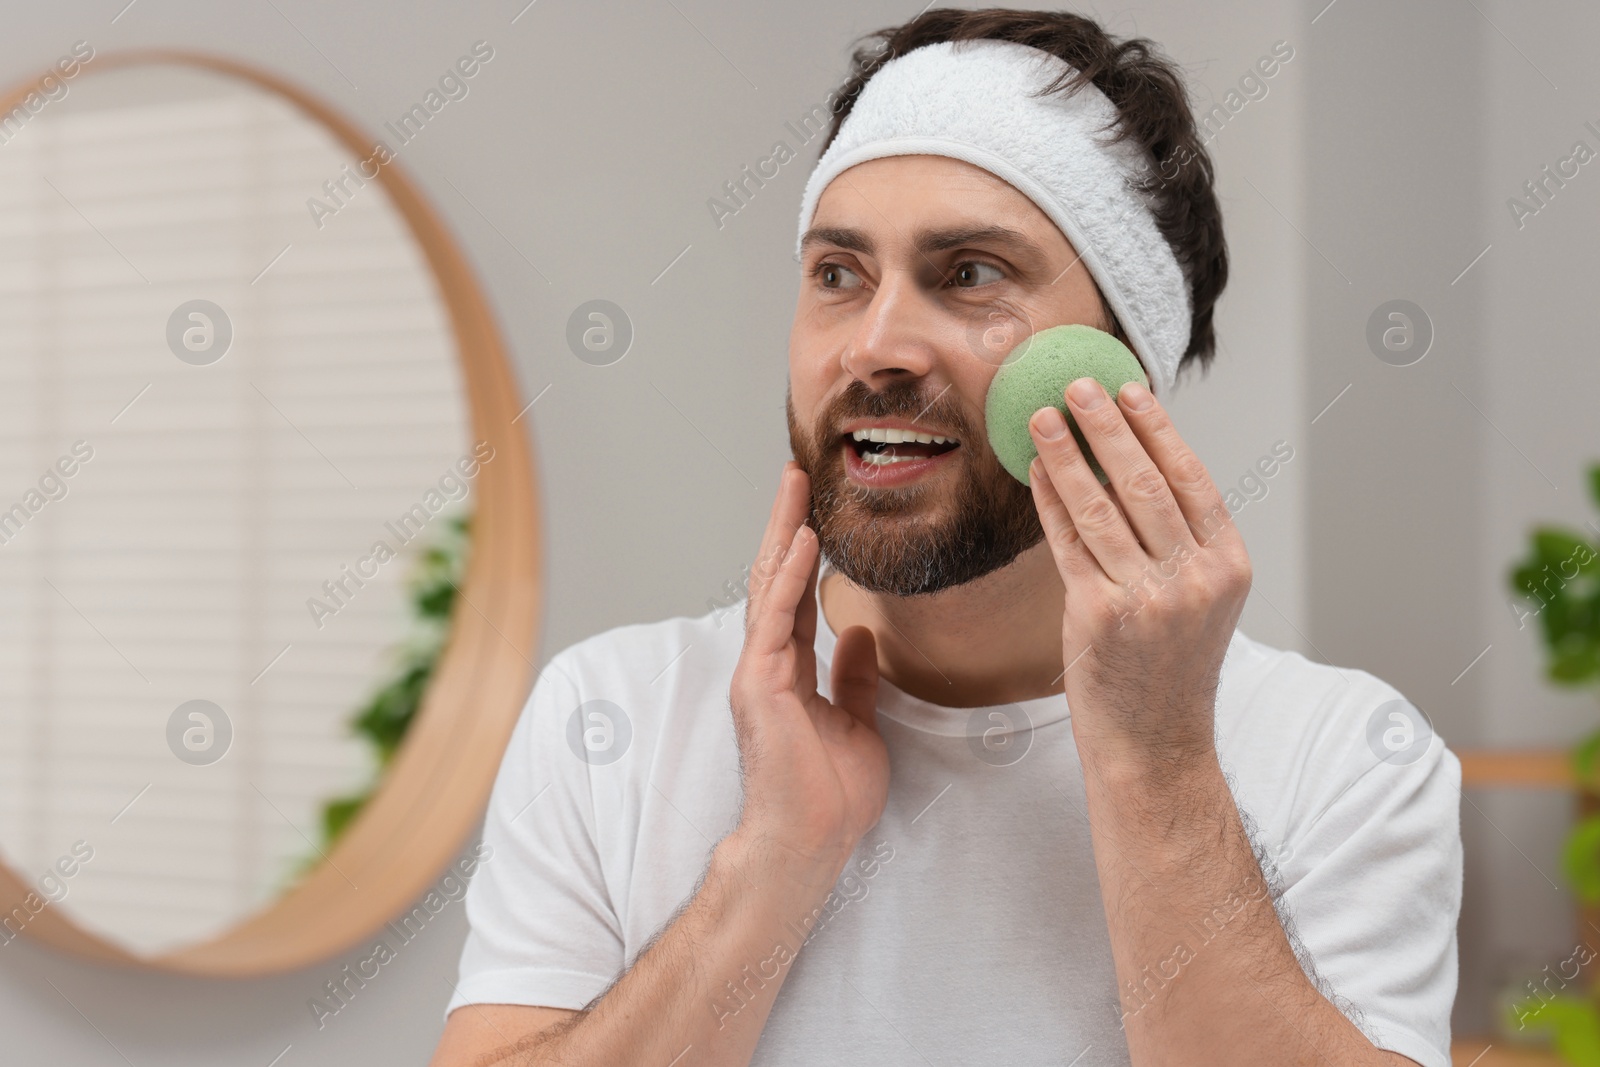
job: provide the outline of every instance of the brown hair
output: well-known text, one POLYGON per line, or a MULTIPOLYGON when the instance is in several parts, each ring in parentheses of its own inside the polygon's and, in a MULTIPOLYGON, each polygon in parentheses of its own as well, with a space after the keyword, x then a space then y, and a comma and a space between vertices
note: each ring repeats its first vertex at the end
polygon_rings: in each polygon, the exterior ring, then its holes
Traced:
MULTIPOLYGON (((1172 248, 1189 286, 1192 306, 1191 335, 1179 369, 1196 362, 1205 370, 1215 356, 1213 308, 1228 279, 1228 257, 1211 161, 1199 134, 1177 66, 1146 38, 1113 39, 1092 19, 1068 12, 1042 12, 997 8, 969 11, 943 8, 928 11, 902 26, 883 29, 860 38, 852 56, 852 73, 834 96, 836 112, 821 151, 833 142, 859 91, 885 62, 921 46, 945 41, 996 39, 1033 46, 1061 58, 1071 69, 1038 93, 1071 95, 1087 80, 1107 96, 1120 117, 1112 141, 1134 140, 1150 157, 1152 175, 1136 188, 1147 197, 1159 229, 1172 248)), ((1120 325, 1106 308, 1115 332, 1122 336, 1120 325)))

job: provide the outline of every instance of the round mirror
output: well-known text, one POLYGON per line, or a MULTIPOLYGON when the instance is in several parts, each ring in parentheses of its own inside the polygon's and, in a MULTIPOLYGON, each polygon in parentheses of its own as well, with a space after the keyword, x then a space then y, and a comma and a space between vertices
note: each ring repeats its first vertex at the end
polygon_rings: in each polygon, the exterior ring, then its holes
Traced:
POLYGON ((475 824, 533 673, 539 547, 532 472, 515 382, 485 303, 454 244, 399 169, 400 146, 363 136, 320 104, 269 76, 205 57, 171 54, 103 56, 86 49, 0 102, 0 474, 0 941, 27 934, 91 956, 202 973, 258 974, 303 965, 352 945, 421 896, 475 824))

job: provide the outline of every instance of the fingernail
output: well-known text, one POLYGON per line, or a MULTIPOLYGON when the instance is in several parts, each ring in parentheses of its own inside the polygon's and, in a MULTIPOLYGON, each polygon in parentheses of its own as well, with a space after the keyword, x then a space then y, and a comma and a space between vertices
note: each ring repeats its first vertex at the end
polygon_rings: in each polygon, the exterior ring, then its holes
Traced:
POLYGON ((1130 409, 1142 411, 1150 407, 1152 400, 1152 394, 1145 386, 1136 381, 1130 381, 1123 386, 1119 393, 1122 403, 1130 409))
POLYGON ((1091 378, 1078 378, 1069 387, 1070 394, 1080 407, 1087 410, 1097 407, 1105 395, 1104 390, 1098 380, 1091 378))
POLYGON ((1041 437, 1048 440, 1056 439, 1066 432, 1066 424, 1065 419, 1061 411, 1054 407, 1045 407, 1036 412, 1033 420, 1036 429, 1041 437))

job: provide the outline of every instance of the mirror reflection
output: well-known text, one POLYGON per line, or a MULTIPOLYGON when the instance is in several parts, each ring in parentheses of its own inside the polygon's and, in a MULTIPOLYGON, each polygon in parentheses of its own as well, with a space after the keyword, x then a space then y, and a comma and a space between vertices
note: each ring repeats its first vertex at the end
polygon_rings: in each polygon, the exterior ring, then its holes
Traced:
POLYGON ((287 101, 242 79, 171 63, 95 69, 92 62, 0 149, 0 599, 0 859, 49 906, 128 949, 151 954, 214 936, 271 901, 321 857, 367 798, 401 739, 444 639, 470 540, 472 485, 494 449, 472 439, 452 330, 429 262, 381 185, 371 181, 319 219, 307 204, 357 160, 321 126, 287 101))

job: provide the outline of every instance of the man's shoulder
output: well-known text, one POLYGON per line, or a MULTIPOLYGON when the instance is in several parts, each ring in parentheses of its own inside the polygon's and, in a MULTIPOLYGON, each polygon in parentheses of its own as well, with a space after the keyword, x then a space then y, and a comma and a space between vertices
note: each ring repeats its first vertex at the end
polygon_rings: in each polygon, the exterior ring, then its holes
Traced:
POLYGON ((551 658, 549 667, 560 672, 571 685, 583 692, 601 695, 611 691, 670 693, 685 684, 719 682, 724 688, 743 644, 744 600, 697 615, 677 615, 657 620, 619 624, 566 645, 551 658))
POLYGON ((620 795, 636 791, 643 779, 664 772, 660 759, 664 745, 674 759, 708 776, 736 763, 728 697, 730 679, 743 643, 743 609, 616 625, 560 648, 545 664, 524 706, 518 727, 525 739, 523 749, 567 774, 588 766, 590 787, 603 780, 620 795), (567 748, 580 759, 576 764, 558 755, 567 748), (592 768, 613 765, 616 770, 595 774, 592 768))
POLYGON ((1430 716, 1397 687, 1369 670, 1320 662, 1294 650, 1275 647, 1236 631, 1227 655, 1217 705, 1218 740, 1242 763, 1268 760, 1280 767, 1297 767, 1306 772, 1330 771, 1338 764, 1342 774, 1361 772, 1379 764, 1433 769, 1456 764, 1456 758, 1436 734, 1430 716))
POLYGON ((1459 761, 1435 732, 1430 716, 1393 684, 1365 669, 1319 662, 1296 650, 1274 647, 1236 630, 1227 655, 1216 708, 1219 750, 1239 777, 1267 790, 1310 798, 1329 789, 1339 793, 1353 780, 1381 766, 1388 768, 1392 778, 1409 780, 1413 786, 1433 774, 1459 775, 1459 761))
POLYGON ((1287 727, 1300 728, 1341 720, 1405 697, 1395 686, 1365 669, 1319 662, 1296 650, 1276 647, 1236 630, 1227 652, 1221 684, 1228 698, 1218 705, 1235 714, 1268 714, 1287 727))

